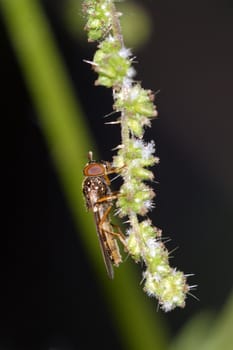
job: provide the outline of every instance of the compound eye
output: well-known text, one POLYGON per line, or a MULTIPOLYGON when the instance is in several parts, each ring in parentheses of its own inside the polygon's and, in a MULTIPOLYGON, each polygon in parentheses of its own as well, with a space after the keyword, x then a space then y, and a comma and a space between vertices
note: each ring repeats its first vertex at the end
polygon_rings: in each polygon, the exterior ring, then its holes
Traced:
POLYGON ((90 163, 92 164, 88 164, 84 169, 84 175, 87 176, 97 176, 104 175, 105 173, 105 169, 103 165, 96 163, 90 163))

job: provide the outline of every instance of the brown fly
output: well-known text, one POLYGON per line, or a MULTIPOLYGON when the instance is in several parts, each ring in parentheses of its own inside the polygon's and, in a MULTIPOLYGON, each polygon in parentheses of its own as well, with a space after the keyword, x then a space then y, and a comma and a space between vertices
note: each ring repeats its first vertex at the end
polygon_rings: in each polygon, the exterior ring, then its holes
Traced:
POLYGON ((118 266, 122 261, 122 260, 116 238, 117 236, 124 245, 124 236, 117 226, 117 232, 114 231, 109 217, 110 211, 113 205, 113 200, 117 198, 117 194, 111 191, 110 186, 110 180, 108 175, 115 172, 115 171, 108 162, 100 161, 102 162, 97 162, 92 159, 92 152, 89 152, 88 157, 89 161, 84 168, 83 172, 85 177, 83 183, 83 193, 85 198, 87 209, 92 211, 94 215, 94 219, 101 250, 108 275, 112 279, 114 276, 113 265, 118 266))

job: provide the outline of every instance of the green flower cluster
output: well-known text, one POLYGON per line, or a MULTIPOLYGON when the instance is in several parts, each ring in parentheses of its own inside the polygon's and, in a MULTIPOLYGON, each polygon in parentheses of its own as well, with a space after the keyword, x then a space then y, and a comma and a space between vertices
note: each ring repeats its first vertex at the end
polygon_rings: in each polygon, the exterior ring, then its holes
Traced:
POLYGON ((122 84, 124 78, 128 76, 131 77, 133 74, 133 70, 129 68, 131 67, 131 63, 129 57, 130 51, 122 49, 120 43, 111 36, 108 37, 98 45, 98 49, 94 55, 93 64, 93 68, 98 74, 98 80, 94 83, 97 85, 102 85, 108 87, 114 87, 116 88, 122 84))
POLYGON ((154 156, 155 149, 154 142, 152 141, 148 143, 144 143, 143 140, 133 137, 131 137, 128 142, 127 149, 125 147, 121 147, 118 152, 118 155, 114 156, 113 163, 114 168, 122 168, 122 174, 123 176, 127 174, 129 175, 131 179, 134 178, 137 180, 153 180, 154 176, 152 172, 145 168, 150 167, 159 162, 159 158, 154 156))
POLYGON ((127 149, 124 147, 119 149, 118 154, 113 159, 113 166, 116 168, 122 168, 121 174, 124 180, 124 182, 120 189, 120 194, 117 202, 118 212, 121 217, 128 215, 133 211, 133 212, 142 216, 146 214, 153 206, 152 200, 155 195, 154 191, 142 181, 151 180, 154 178, 153 172, 145 168, 153 165, 159 161, 159 159, 153 155, 154 151, 154 142, 145 143, 140 139, 131 136, 128 141, 127 149))
MULTIPOLYGON (((142 251, 141 247, 143 241, 143 251, 146 256, 146 254, 145 247, 146 249, 150 247, 153 241, 153 244, 157 242, 161 242, 161 239, 162 231, 153 226, 152 225, 151 221, 148 219, 139 223, 137 233, 131 228, 128 230, 127 235, 127 247, 131 255, 137 263, 138 262, 139 262, 141 258, 141 251, 142 251), (137 236, 139 235, 142 239, 138 240, 137 236)), ((150 253, 148 259, 149 261, 150 259, 150 253)))
POLYGON ((128 252, 136 262, 143 261, 146 267, 143 274, 144 280, 144 289, 149 296, 155 296, 163 310, 170 311, 177 306, 184 307, 186 296, 191 287, 186 284, 186 275, 169 266, 169 254, 162 240, 161 231, 153 226, 149 219, 145 220, 143 218, 154 205, 152 200, 155 196, 154 190, 145 183, 154 179, 152 171, 148 168, 159 162, 159 158, 154 156, 155 148, 154 141, 147 143, 142 139, 146 127, 150 125, 153 118, 157 116, 153 92, 143 89, 140 84, 133 81, 135 71, 132 65, 131 51, 125 48, 120 30, 119 15, 115 8, 113 0, 84 0, 84 9, 87 16, 87 28, 89 40, 99 40, 98 48, 91 63, 98 76, 95 84, 113 88, 114 110, 120 113, 120 118, 116 121, 121 124, 121 145, 117 146, 118 152, 113 158, 112 166, 121 174, 123 181, 116 204, 117 208, 117 214, 121 217, 127 216, 129 225, 125 241, 128 252))
MULTIPOLYGON (((149 295, 155 296, 158 300, 161 307, 164 311, 170 311, 176 307, 184 307, 185 303, 186 295, 190 288, 186 283, 186 278, 182 272, 176 270, 171 268, 166 272, 167 266, 165 264, 165 273, 162 273, 162 278, 157 279, 157 274, 152 274, 148 268, 145 272, 144 275, 145 280, 144 289, 149 295)), ((158 263, 158 267, 160 266, 158 263)))
POLYGON ((85 28, 88 34, 88 40, 91 42, 102 39, 105 35, 106 36, 109 31, 111 27, 111 19, 110 15, 111 7, 111 1, 101 0, 87 0, 83 1, 83 11, 86 15, 87 19, 87 22, 85 28))
POLYGON ((143 136, 145 126, 150 126, 150 119, 157 116, 156 108, 153 102, 154 100, 154 96, 150 90, 146 90, 142 88, 138 83, 129 87, 127 87, 116 93, 115 97, 114 110, 123 112, 127 114, 127 125, 130 130, 135 136, 139 137, 143 136))
POLYGON ((185 305, 186 294, 189 288, 186 284, 186 278, 183 273, 169 266, 169 254, 162 240, 162 231, 151 225, 150 219, 140 222, 136 231, 131 228, 128 232, 127 247, 131 255, 135 260, 137 262, 141 260, 143 254, 143 260, 145 263, 147 268, 143 274, 144 280, 144 289, 148 294, 150 296, 155 296, 158 300, 161 307, 164 311, 169 311, 178 306, 183 308, 185 305))

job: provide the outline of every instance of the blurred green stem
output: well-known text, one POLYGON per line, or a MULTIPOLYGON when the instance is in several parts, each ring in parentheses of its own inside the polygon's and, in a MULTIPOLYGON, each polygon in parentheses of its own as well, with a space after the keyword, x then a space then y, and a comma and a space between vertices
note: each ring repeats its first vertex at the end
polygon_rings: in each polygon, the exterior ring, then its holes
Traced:
MULTIPOLYGON (((81 190, 82 176, 82 169, 85 163, 88 150, 93 149, 93 144, 82 115, 81 109, 73 92, 72 87, 57 49, 48 23, 37 0, 0 0, 0 6, 7 29, 18 59, 29 91, 40 119, 40 125, 47 143, 65 192, 76 223, 86 248, 90 255, 90 259, 98 274, 100 281, 103 271, 103 266, 99 264, 100 260, 100 252, 96 250, 97 241, 90 215, 85 212, 81 190)), ((146 301, 147 297, 139 290, 139 281, 135 278, 127 260, 114 282, 107 281, 100 286, 105 290, 106 298, 120 334, 120 338, 126 349, 139 350, 162 350, 166 349, 163 329, 159 319, 156 314, 156 305, 150 310, 151 303, 146 301)))

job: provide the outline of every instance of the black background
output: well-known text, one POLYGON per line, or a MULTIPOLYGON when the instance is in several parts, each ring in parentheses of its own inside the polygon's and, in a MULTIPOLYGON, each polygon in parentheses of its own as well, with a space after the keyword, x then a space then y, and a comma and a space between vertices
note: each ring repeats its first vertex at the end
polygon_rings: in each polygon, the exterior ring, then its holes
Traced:
MULTIPOLYGON (((146 138, 155 140, 161 162, 155 172, 160 185, 155 185, 157 194, 156 207, 151 216, 154 223, 163 229, 165 235, 173 238, 169 248, 179 246, 171 263, 184 271, 196 273, 190 282, 199 285, 196 295, 200 298, 199 302, 189 297, 186 309, 164 315, 172 337, 188 319, 202 310, 211 309, 219 311, 224 304, 231 290, 232 281, 233 173, 232 157, 233 135, 232 93, 233 89, 233 7, 231 1, 148 1, 143 2, 152 17, 153 29, 150 39, 142 49, 136 53, 138 78, 143 81, 143 87, 161 91, 156 97, 160 118, 153 122, 153 127, 146 132, 146 138)), ((0 342, 2 349, 90 349, 94 340, 96 347, 117 349, 121 347, 101 294, 95 283, 89 263, 79 244, 78 237, 45 143, 36 114, 4 26, 1 22, 1 79, 2 151, 2 172, 5 176, 2 182, 2 204, 4 208, 0 245, 1 257, 0 342)), ((119 141, 119 134, 116 126, 105 126, 101 116, 111 111, 111 93, 103 88, 92 87, 95 76, 88 65, 84 64, 80 57, 91 59, 94 45, 84 46, 70 38, 58 15, 61 2, 47 0, 42 2, 51 24, 71 78, 80 98, 103 159, 111 159, 111 150, 119 141)))

